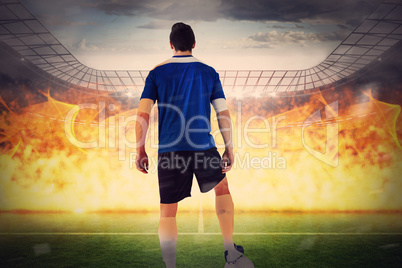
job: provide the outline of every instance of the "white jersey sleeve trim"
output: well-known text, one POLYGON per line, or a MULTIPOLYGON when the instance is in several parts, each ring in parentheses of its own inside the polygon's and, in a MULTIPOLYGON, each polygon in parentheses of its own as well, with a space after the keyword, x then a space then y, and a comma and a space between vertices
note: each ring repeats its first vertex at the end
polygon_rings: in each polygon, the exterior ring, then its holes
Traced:
POLYGON ((228 110, 226 103, 226 100, 223 98, 219 98, 212 100, 212 104, 216 113, 218 113, 225 110, 228 110))

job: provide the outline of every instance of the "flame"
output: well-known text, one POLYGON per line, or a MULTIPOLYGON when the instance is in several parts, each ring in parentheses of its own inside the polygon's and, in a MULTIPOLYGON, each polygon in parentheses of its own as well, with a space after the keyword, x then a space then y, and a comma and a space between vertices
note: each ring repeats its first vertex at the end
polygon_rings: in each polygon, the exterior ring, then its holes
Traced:
MULTIPOLYGON (((229 184, 238 210, 314 211, 402 210, 402 200, 399 193, 402 188, 402 183, 398 176, 401 172, 402 148, 398 141, 400 106, 379 101, 367 92, 368 102, 351 104, 348 88, 344 96, 336 95, 331 102, 319 92, 300 101, 275 95, 256 98, 228 99, 233 122, 235 150, 235 166, 228 174, 229 184)), ((159 209, 158 181, 156 172, 145 175, 136 171, 134 163, 134 148, 126 148, 134 142, 133 128, 136 111, 126 102, 117 102, 109 96, 79 98, 76 103, 89 103, 83 107, 73 103, 74 96, 70 98, 71 103, 56 100, 49 92, 41 94, 48 100, 17 109, 10 109, 1 97, 0 102, 5 106, 0 117, 1 140, 0 169, 0 210, 31 210, 72 211, 78 213, 89 211, 155 211, 159 209)), ((192 197, 181 202, 181 210, 197 210, 201 200, 205 210, 213 210, 213 191, 202 196, 194 184, 192 197)), ((148 143, 151 170, 155 171, 157 155, 157 121, 154 113, 151 120, 148 143)), ((217 125, 216 118, 212 117, 212 133, 221 152, 222 140, 217 125)))

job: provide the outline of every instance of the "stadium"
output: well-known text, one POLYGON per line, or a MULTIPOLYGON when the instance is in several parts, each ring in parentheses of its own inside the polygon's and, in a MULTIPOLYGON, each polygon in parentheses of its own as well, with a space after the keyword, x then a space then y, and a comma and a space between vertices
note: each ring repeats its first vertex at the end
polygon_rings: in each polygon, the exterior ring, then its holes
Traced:
MULTIPOLYGON (((232 116, 235 142, 235 165, 229 176, 236 209, 234 240, 246 248, 249 257, 257 267, 400 267, 402 252, 401 148, 402 59, 402 1, 384 0, 320 63, 310 68, 298 70, 218 70, 232 116)), ((145 176, 134 169, 134 126, 139 99, 149 70, 98 70, 81 63, 23 4, 16 0, 0 0, 0 52, 1 56, 0 101, 1 112, 0 197, 0 266, 6 267, 44 266, 89 267, 163 267, 157 232, 159 201, 156 165, 157 153, 157 106, 153 110, 148 140, 151 173, 145 176)), ((223 267, 221 236, 215 213, 213 192, 202 196, 194 186, 192 196, 180 203, 178 218, 179 239, 177 267, 223 267)), ((212 115, 212 133, 221 152, 223 147, 216 120, 212 115)))

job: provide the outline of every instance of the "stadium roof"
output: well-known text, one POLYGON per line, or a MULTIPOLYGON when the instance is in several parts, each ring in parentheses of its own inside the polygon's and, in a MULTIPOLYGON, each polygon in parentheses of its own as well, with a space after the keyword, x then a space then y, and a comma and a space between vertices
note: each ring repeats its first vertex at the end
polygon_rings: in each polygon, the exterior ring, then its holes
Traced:
MULTIPOLYGON (((402 38, 402 0, 385 0, 322 62, 316 66, 301 70, 219 71, 223 86, 242 91, 247 90, 259 92, 291 92, 308 90, 323 87, 344 80, 376 60, 381 59, 381 55, 399 42, 402 38)), ((18 0, 0 0, 0 40, 6 44, 8 49, 17 52, 22 61, 27 61, 35 65, 49 77, 57 78, 60 83, 68 87, 77 86, 83 89, 90 89, 95 90, 100 94, 107 92, 122 91, 141 92, 148 71, 134 70, 100 70, 88 67, 76 59, 18 0)))

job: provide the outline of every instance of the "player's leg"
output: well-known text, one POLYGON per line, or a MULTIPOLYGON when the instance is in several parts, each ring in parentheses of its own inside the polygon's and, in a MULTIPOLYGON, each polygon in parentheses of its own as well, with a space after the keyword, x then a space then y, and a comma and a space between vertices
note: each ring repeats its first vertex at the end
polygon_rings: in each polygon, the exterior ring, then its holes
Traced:
POLYGON ((177 233, 176 216, 177 211, 178 203, 168 204, 164 204, 160 203, 160 217, 158 233, 159 237, 162 254, 162 256, 167 268, 172 268, 176 267, 175 263, 176 255, 177 233))
POLYGON ((192 168, 181 164, 186 162, 189 153, 183 152, 169 152, 167 153, 160 153, 158 156, 158 178, 160 197, 160 222, 158 231, 163 258, 168 268, 175 267, 176 249, 177 236, 176 217, 178 202, 187 197, 191 196, 191 192, 193 173, 192 168), (177 159, 182 159, 181 161, 177 161, 177 159))
POLYGON ((227 181, 226 175, 222 173, 221 157, 215 146, 213 148, 195 153, 194 160, 195 158, 195 173, 201 192, 207 192, 210 190, 214 189, 216 196, 215 206, 221 229, 224 243, 225 250, 235 257, 240 257, 236 252, 231 252, 235 249, 232 237, 234 222, 234 207, 227 181))
POLYGON ((224 243, 226 264, 225 267, 239 267, 246 268, 253 267, 252 263, 248 258, 243 256, 244 250, 241 246, 237 246, 233 243, 234 217, 234 206, 230 192, 226 175, 222 172, 221 157, 215 146, 213 148, 195 153, 195 165, 194 170, 201 192, 205 193, 213 189, 214 189, 216 197, 216 211, 222 234, 224 243))
POLYGON ((244 251, 243 247, 234 245, 232 236, 234 228, 234 206, 231 195, 229 189, 227 178, 225 177, 220 183, 216 185, 214 189, 216 196, 216 211, 219 221, 221 229, 224 242, 225 252, 225 259, 226 261, 225 268, 234 267, 250 268, 254 268, 253 264, 248 258, 243 255, 244 251))
POLYGON ((227 258, 229 260, 234 260, 241 256, 243 252, 239 252, 234 246, 233 237, 232 239, 234 228, 234 205, 229 189, 227 178, 225 177, 219 184, 214 187, 216 197, 215 200, 216 213, 218 218, 223 238, 225 251, 229 252, 227 258))

